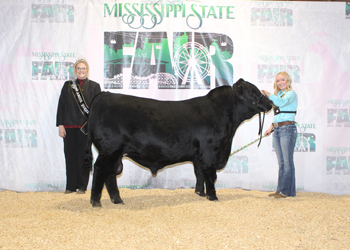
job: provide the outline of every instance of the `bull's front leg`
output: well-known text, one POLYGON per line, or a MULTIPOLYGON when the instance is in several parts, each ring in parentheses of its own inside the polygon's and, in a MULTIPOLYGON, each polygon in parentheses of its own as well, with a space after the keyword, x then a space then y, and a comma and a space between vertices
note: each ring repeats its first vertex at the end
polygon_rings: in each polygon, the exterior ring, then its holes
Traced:
POLYGON ((120 204, 120 203, 124 204, 124 203, 120 196, 119 191, 117 184, 116 174, 113 172, 114 173, 110 173, 106 180, 105 184, 110 197, 112 203, 116 204, 120 204))
POLYGON ((208 199, 212 201, 218 200, 217 195, 216 197, 215 183, 217 176, 216 169, 212 167, 208 167, 210 168, 204 170, 204 177, 206 188, 206 194, 208 199))
POLYGON ((204 187, 204 178, 203 171, 200 165, 193 163, 194 165, 194 170, 196 178, 196 180, 195 193, 199 195, 204 197, 205 196, 204 187))

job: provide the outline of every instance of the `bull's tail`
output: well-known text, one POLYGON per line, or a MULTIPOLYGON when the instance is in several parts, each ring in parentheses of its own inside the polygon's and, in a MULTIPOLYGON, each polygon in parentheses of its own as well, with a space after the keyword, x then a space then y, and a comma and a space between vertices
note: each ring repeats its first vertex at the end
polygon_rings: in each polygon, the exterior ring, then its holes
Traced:
POLYGON ((91 136, 89 132, 88 136, 85 152, 85 156, 83 168, 83 172, 85 175, 89 175, 92 169, 92 163, 93 157, 91 148, 92 144, 91 136))
POLYGON ((85 156, 83 168, 83 174, 88 175, 89 175, 92 169, 93 156, 91 146, 92 148, 92 142, 90 132, 87 136, 87 142, 85 152, 85 156))
POLYGON ((82 167, 83 174, 88 175, 89 175, 92 169, 93 158, 92 149, 92 145, 93 137, 92 133, 93 133, 92 129, 91 129, 93 125, 92 124, 92 119, 91 119, 93 111, 93 104, 96 98, 97 99, 102 93, 101 91, 99 94, 95 95, 91 102, 90 107, 90 111, 87 126, 87 132, 88 130, 87 137, 87 142, 85 152, 85 156, 84 163, 82 167))

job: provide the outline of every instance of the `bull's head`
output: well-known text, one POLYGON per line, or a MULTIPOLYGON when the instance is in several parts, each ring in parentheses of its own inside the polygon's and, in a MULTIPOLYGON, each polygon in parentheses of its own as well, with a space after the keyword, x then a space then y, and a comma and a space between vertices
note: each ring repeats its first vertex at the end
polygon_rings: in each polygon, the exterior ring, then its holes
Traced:
POLYGON ((258 113, 259 115, 259 130, 260 140, 261 140, 262 136, 262 132, 265 114, 267 112, 273 108, 273 102, 260 92, 260 91, 256 86, 249 82, 245 81, 241 78, 232 86, 233 90, 237 97, 248 109, 251 117, 258 113), (261 112, 265 113, 261 122, 261 112))

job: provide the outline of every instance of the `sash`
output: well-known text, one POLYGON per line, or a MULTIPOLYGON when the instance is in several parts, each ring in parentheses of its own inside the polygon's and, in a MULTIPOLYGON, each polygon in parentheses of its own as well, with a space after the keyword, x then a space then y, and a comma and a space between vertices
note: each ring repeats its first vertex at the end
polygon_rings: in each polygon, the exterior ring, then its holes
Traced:
MULTIPOLYGON (((79 109, 86 119, 89 115, 89 110, 88 106, 85 101, 80 85, 75 82, 71 81, 69 81, 74 99, 75 99, 79 109)), ((87 131, 85 125, 87 125, 87 120, 82 126, 80 129, 81 130, 83 134, 87 135, 87 131)))

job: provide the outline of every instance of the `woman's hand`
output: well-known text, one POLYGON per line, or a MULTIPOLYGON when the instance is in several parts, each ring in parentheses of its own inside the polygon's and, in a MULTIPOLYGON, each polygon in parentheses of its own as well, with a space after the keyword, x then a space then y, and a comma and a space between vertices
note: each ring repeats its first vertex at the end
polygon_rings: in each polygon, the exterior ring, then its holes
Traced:
POLYGON ((264 135, 269 135, 274 131, 274 127, 275 126, 271 125, 268 130, 265 131, 264 135))
POLYGON ((265 90, 261 90, 261 93, 266 96, 269 97, 270 97, 270 93, 269 92, 265 90))
POLYGON ((63 125, 59 125, 59 136, 63 138, 65 138, 66 135, 66 131, 63 125))

